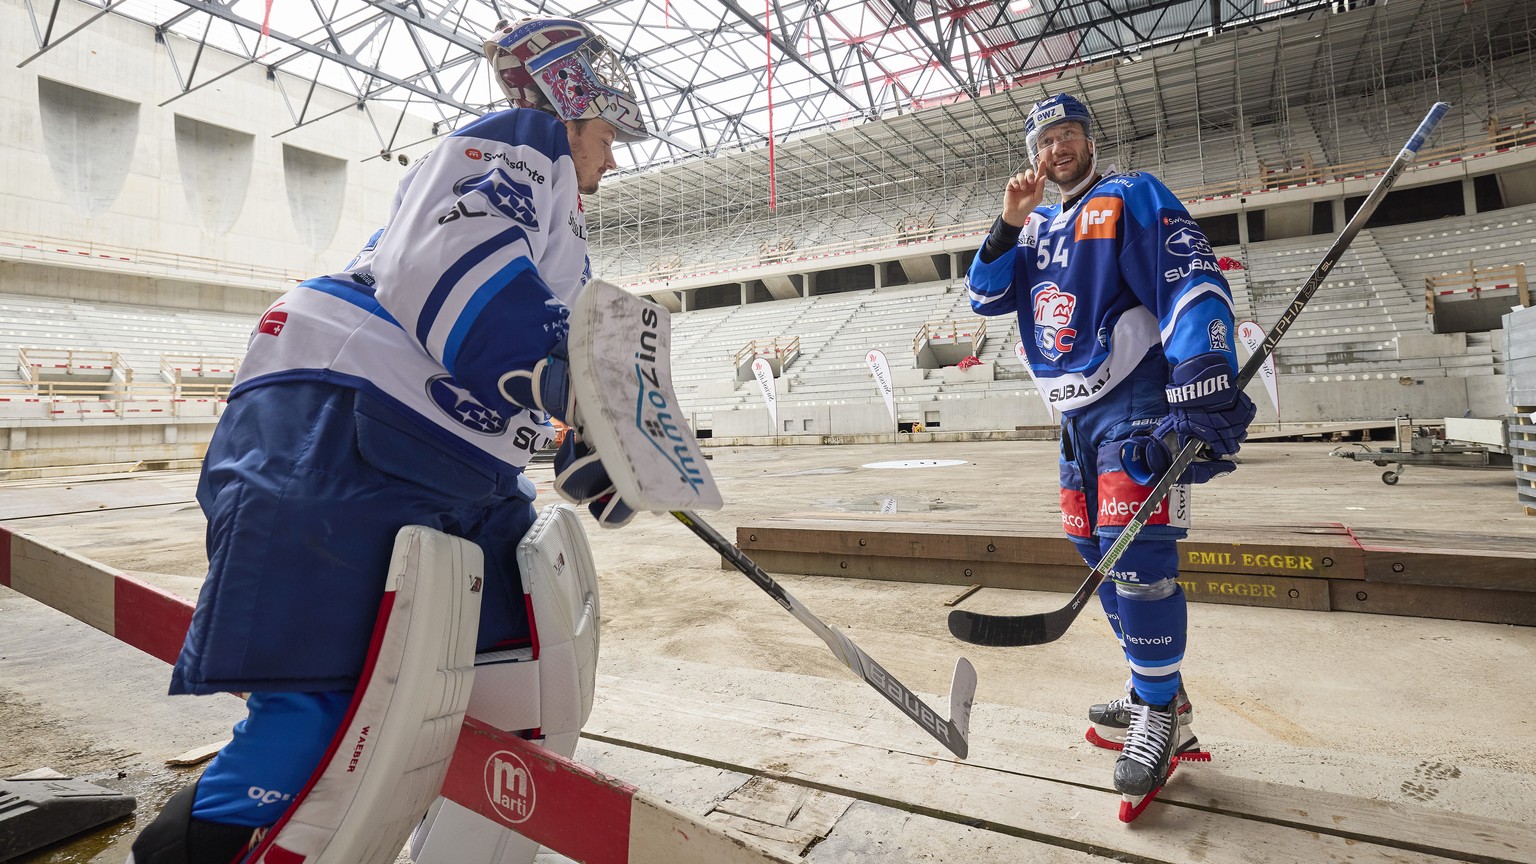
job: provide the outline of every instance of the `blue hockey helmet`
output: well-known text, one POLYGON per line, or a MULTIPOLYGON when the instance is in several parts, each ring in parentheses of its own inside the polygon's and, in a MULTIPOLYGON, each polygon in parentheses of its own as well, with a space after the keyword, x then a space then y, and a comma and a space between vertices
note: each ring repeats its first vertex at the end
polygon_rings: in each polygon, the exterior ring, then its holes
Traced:
POLYGON ((602 118, 615 128, 617 140, 632 142, 649 138, 645 120, 619 57, 600 35, 578 20, 562 18, 526 18, 513 22, 502 21, 493 35, 484 41, 484 54, 492 64, 498 82, 512 105, 546 111, 565 121, 602 118))
POLYGON ((1069 94, 1061 93, 1036 103, 1030 109, 1025 118, 1026 144, 1031 162, 1038 158, 1039 152, 1038 140, 1041 133, 1050 127, 1062 122, 1075 121, 1082 125, 1085 137, 1091 140, 1093 136, 1092 119, 1088 109, 1081 101, 1069 94))

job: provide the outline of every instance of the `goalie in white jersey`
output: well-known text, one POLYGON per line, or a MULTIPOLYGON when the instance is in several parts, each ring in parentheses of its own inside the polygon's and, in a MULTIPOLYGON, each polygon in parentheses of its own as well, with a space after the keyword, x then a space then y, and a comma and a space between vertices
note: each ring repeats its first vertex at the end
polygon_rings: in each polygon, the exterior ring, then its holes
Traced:
MULTIPOLYGON (((301 283, 263 314, 207 455, 197 495, 208 519, 209 572, 171 682, 172 694, 249 693, 249 714, 197 783, 177 794, 132 845, 135 864, 225 864, 240 859, 307 789, 361 685, 397 530, 422 525, 477 544, 484 560, 477 651, 513 650, 530 642, 529 601, 519 577, 518 545, 535 521, 533 487, 521 470, 552 435, 549 417, 573 421, 563 347, 569 306, 591 277, 581 193, 594 193, 613 161, 612 143, 647 138, 645 121, 615 52, 582 22, 542 17, 502 26, 484 48, 512 108, 488 114, 452 134, 402 180, 387 224, 344 271, 301 283)), ((556 454, 558 492, 584 504, 605 527, 621 526, 634 514, 616 494, 595 454, 573 433, 556 454)))

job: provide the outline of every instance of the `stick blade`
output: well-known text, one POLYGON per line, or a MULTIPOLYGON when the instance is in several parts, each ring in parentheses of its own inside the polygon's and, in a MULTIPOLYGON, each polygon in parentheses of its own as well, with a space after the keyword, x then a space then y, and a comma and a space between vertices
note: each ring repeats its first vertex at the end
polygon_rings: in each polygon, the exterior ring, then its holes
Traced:
POLYGON ((977 684, 977 674, 972 664, 966 658, 962 657, 957 660, 950 690, 950 723, 958 735, 961 745, 960 749, 954 751, 959 758, 967 759, 970 716, 974 701, 974 696, 977 684))
POLYGON ((1053 641, 1062 635, 1064 628, 1051 628, 1050 613, 1015 616, 989 615, 962 610, 952 610, 948 619, 949 629, 956 638, 971 644, 995 647, 1016 647, 1042 644, 1053 641))

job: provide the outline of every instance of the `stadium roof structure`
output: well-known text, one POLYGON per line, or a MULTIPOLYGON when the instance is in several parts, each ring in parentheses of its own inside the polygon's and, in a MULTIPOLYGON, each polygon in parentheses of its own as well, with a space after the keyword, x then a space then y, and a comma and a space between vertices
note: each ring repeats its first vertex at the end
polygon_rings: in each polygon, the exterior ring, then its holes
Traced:
MULTIPOLYGON (((441 135, 493 107, 496 95, 481 55, 481 40, 500 19, 547 15, 581 18, 603 33, 619 52, 657 130, 654 140, 622 148, 621 167, 633 173, 663 164, 761 146, 769 140, 855 121, 879 120, 931 106, 973 99, 1102 60, 1124 58, 1284 17, 1368 4, 1375 0, 746 0, 598 0, 590 3, 490 0, 26 0, 40 52, 52 50, 102 14, 122 14, 152 26, 170 58, 183 94, 208 85, 219 76, 198 65, 206 47, 354 96, 362 106, 386 105, 427 116, 441 135), (83 2, 100 10, 75 29, 56 28, 59 6, 83 2)), ((302 92, 286 93, 293 128, 326 119, 302 92)), ((399 140, 399 129, 380 122, 381 152, 421 143, 399 140)))
POLYGON ((1487 99, 1498 83, 1494 60, 1525 67, 1505 89, 1525 92, 1515 108, 1530 111, 1536 96, 1529 86, 1536 57, 1536 7, 1527 0, 1384 0, 1379 3, 1340 4, 1273 21, 1244 24, 1211 36, 1207 30, 1140 51, 1087 63, 1064 62, 1056 69, 968 99, 952 99, 866 123, 855 118, 809 134, 777 136, 776 191, 769 192, 769 155, 763 146, 625 176, 606 184, 588 206, 595 244, 635 242, 697 232, 702 220, 727 231, 732 224, 793 218, 820 210, 842 219, 883 210, 896 217, 983 181, 1003 177, 1024 166, 1023 116, 1033 102, 1053 92, 1070 91, 1082 97, 1094 112, 1098 142, 1110 160, 1136 157, 1129 167, 1157 171, 1160 155, 1199 163, 1232 151, 1244 133, 1268 126, 1281 130, 1296 112, 1307 111, 1338 140, 1366 139, 1348 160, 1394 155, 1434 100, 1451 101, 1456 110, 1442 127, 1442 137, 1458 141, 1510 107, 1487 99), (1485 92, 1463 92, 1466 68, 1487 68, 1485 92), (776 194, 777 210, 766 204, 776 194))

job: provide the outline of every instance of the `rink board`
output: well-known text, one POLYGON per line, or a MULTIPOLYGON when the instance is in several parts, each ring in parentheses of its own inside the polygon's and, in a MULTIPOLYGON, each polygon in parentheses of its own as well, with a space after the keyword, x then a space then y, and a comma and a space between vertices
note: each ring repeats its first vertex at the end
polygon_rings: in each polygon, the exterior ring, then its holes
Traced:
MULTIPOLYGON (((1536 560, 1527 541, 1499 536, 1356 529, 1337 523, 1265 526, 1211 524, 1195 529, 1179 543, 1180 581, 1191 601, 1322 611, 1336 610, 1526 625, 1536 624, 1536 560)), ((807 513, 766 519, 737 528, 737 545, 764 569, 772 572, 1062 592, 1074 592, 1088 573, 1075 547, 1059 532, 998 520, 881 514, 807 513)))
MULTIPOLYGON (((465 721, 442 791, 445 796, 574 860, 591 864, 635 864, 663 861, 679 864, 783 864, 788 860, 686 813, 627 784, 468 717, 465 721), (507 790, 494 788, 497 764, 516 761, 526 781, 526 798, 509 803, 507 790)), ((167 663, 175 662, 192 615, 193 601, 163 591, 116 570, 31 537, 0 527, 0 584, 31 597, 167 663)))

